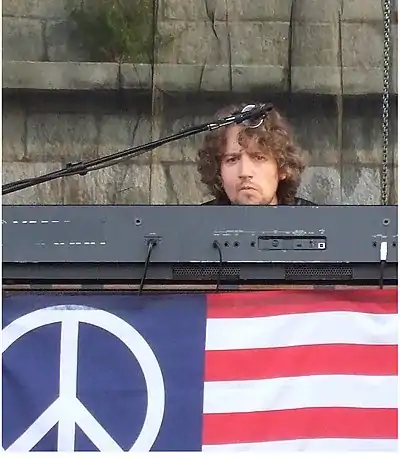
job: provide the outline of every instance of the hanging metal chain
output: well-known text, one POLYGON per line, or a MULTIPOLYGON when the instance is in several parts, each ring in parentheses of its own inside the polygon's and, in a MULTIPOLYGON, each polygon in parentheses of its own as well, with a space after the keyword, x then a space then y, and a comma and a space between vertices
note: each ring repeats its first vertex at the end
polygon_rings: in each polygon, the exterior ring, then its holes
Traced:
POLYGON ((391 0, 383 0, 384 39, 383 60, 383 81, 382 104, 382 140, 383 144, 382 157, 381 182, 381 201, 382 205, 388 205, 389 192, 388 191, 388 158, 389 136, 389 112, 390 104, 389 100, 390 88, 391 52, 391 0))

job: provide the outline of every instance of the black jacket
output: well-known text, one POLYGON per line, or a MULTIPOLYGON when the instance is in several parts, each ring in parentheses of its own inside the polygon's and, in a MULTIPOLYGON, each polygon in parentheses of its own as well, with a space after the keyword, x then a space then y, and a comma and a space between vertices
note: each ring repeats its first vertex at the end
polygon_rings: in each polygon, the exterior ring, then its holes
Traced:
MULTIPOLYGON (((231 204, 229 200, 225 199, 213 199, 213 200, 202 203, 201 205, 229 205, 231 204)), ((296 206, 315 206, 316 204, 312 202, 305 199, 296 197, 294 203, 291 205, 296 206)))

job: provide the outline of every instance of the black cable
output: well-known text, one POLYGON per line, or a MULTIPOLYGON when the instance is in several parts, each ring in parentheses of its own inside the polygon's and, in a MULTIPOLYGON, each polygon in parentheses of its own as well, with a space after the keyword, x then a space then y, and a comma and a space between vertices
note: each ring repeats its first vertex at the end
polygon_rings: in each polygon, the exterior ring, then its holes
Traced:
POLYGON ((217 280, 216 291, 219 291, 222 273, 223 261, 222 250, 220 245, 218 241, 214 241, 213 244, 213 248, 217 249, 219 254, 219 264, 217 280))
POLYGON ((153 249, 157 244, 158 243, 154 240, 149 240, 148 243, 148 250, 146 258, 145 263, 144 269, 139 288, 138 292, 138 296, 140 296, 142 292, 147 275, 148 270, 152 251, 153 249))
POLYGON ((380 265, 380 271, 379 288, 382 289, 383 289, 384 283, 384 270, 386 262, 387 261, 381 260, 380 265))

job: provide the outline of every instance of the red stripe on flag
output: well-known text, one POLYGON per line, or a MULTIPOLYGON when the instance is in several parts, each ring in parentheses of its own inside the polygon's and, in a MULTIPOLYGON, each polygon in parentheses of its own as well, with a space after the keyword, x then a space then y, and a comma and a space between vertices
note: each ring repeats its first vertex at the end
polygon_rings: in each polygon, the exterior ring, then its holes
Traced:
POLYGON ((329 438, 390 439, 396 439, 398 434, 398 413, 396 409, 329 408, 303 408, 305 409, 243 413, 205 414, 203 418, 203 445, 210 445, 275 441, 282 440, 329 438))
POLYGON ((241 318, 274 316, 291 314, 336 311, 346 311, 377 314, 396 314, 398 309, 397 289, 389 289, 387 290, 344 290, 321 291, 315 290, 311 291, 297 290, 270 291, 264 292, 207 294, 207 318, 241 318))
POLYGON ((345 344, 322 344, 277 348, 252 349, 240 350, 215 350, 206 352, 205 381, 219 381, 252 380, 282 377, 292 377, 308 375, 325 375, 329 374, 358 375, 398 375, 398 353, 396 345, 367 345, 345 344))

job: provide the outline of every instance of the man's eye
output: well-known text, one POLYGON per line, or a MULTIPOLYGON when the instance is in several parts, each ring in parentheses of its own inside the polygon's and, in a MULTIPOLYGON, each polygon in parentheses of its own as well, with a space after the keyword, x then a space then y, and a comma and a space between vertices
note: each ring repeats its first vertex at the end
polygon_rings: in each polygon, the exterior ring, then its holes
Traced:
POLYGON ((260 155, 255 155, 256 160, 259 161, 264 161, 268 158, 264 155, 258 154, 260 155))
POLYGON ((237 159, 237 158, 233 156, 231 157, 226 158, 226 162, 228 163, 232 163, 236 161, 237 159))

